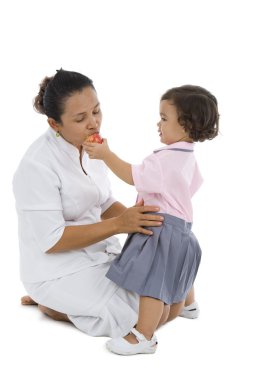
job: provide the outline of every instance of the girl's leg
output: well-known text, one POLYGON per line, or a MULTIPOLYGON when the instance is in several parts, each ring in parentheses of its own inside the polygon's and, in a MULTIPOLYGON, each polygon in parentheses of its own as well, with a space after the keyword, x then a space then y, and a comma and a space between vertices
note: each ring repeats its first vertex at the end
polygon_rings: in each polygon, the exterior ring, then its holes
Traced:
POLYGON ((181 301, 183 302, 172 304, 170 307, 170 311, 167 319, 166 322, 169 322, 176 318, 181 312, 184 306, 185 302, 186 301, 181 301))
POLYGON ((171 305, 165 304, 164 305, 164 310, 158 325, 157 328, 157 329, 159 328, 167 322, 169 316, 170 310, 171 305))
POLYGON ((165 324, 166 323, 171 321, 177 317, 181 312, 184 306, 185 302, 186 301, 182 301, 182 302, 176 304, 168 305, 164 305, 164 311, 158 326, 156 327, 158 328, 165 324))
MULTIPOLYGON (((158 299, 152 298, 150 297, 140 296, 139 313, 136 329, 141 333, 149 340, 151 339, 154 333, 157 328, 164 313, 164 302, 158 299)), ((139 343, 134 335, 130 333, 124 338, 130 343, 139 343)))
POLYGON ((187 296, 185 302, 185 306, 191 305, 195 300, 195 294, 194 287, 192 287, 187 296))

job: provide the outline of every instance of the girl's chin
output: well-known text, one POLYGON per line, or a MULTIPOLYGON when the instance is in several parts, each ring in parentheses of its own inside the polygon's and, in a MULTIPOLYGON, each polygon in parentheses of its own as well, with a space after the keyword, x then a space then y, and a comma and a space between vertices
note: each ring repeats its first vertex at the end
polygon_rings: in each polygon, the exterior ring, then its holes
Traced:
POLYGON ((160 142, 164 144, 168 144, 167 143, 164 139, 163 136, 160 136, 160 142))

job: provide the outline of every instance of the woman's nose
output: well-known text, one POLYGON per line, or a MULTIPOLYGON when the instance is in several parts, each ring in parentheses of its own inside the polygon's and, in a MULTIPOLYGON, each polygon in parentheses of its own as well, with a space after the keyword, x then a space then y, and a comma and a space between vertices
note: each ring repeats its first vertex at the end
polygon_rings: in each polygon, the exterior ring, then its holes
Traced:
POLYGON ((92 129, 93 129, 93 128, 98 126, 98 122, 95 116, 91 116, 93 117, 90 117, 88 127, 92 129))

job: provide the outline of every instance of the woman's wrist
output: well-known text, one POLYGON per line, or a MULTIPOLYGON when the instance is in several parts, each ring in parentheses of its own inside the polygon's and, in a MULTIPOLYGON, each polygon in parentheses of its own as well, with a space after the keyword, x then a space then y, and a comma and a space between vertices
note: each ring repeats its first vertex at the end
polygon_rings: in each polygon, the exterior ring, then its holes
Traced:
POLYGON ((121 219, 117 216, 118 217, 113 217, 109 219, 102 221, 102 223, 106 223, 109 227, 111 236, 121 233, 120 220, 121 219))
POLYGON ((113 232, 112 235, 114 235, 118 234, 123 233, 123 226, 121 221, 121 217, 119 216, 117 216, 110 219, 110 220, 112 227, 113 232))
POLYGON ((101 219, 104 220, 119 216, 120 215, 127 209, 123 204, 117 201, 115 201, 108 209, 101 214, 101 219))

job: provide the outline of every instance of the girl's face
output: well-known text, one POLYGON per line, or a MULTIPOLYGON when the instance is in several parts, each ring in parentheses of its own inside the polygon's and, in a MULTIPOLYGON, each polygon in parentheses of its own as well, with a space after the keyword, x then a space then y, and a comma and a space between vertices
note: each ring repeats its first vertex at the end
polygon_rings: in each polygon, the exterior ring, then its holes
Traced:
POLYGON ((159 122, 157 123, 159 135, 160 137, 160 141, 165 144, 171 144, 180 141, 186 141, 190 142, 192 141, 182 126, 178 122, 178 115, 176 107, 173 105, 172 101, 166 100, 162 100, 160 103, 160 114, 161 118, 159 122))
POLYGON ((93 133, 99 133, 102 120, 102 114, 100 108, 100 104, 97 97, 96 91, 91 87, 86 87, 80 92, 76 92, 66 100, 64 112, 61 116, 61 123, 56 123, 53 119, 49 119, 48 121, 50 125, 54 130, 59 132, 64 139, 79 149, 86 138, 93 133))

